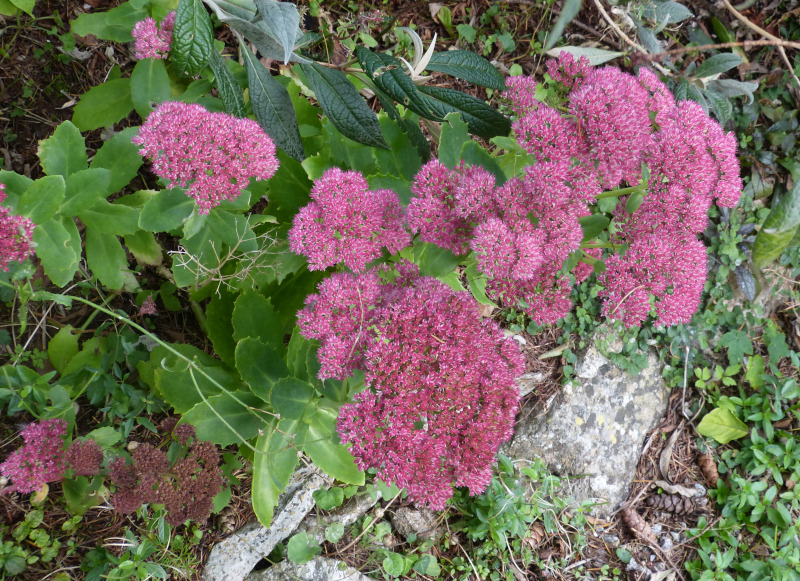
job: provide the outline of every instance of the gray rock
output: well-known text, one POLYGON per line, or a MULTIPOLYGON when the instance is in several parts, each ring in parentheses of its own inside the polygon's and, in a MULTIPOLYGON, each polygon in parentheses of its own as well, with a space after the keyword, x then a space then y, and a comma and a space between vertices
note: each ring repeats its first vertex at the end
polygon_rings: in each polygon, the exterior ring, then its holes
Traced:
POLYGON ((255 573, 249 577, 247 581, 372 581, 372 579, 360 573, 352 567, 346 566, 343 562, 321 557, 316 557, 309 562, 302 564, 296 564, 286 560, 268 569, 255 573))
POLYGON ((611 548, 616 548, 620 546, 621 542, 619 536, 612 534, 604 534, 601 539, 611 548))
POLYGON ((659 545, 662 550, 667 553, 673 548, 674 544, 672 538, 668 535, 664 535, 659 541, 659 545))
POLYGON ((392 519, 392 523, 397 531, 406 538, 411 534, 415 534, 419 540, 426 540, 430 538, 437 540, 443 535, 445 531, 442 525, 442 520, 438 518, 438 514, 430 509, 416 509, 404 507, 394 512, 392 519))
POLYGON ((544 378, 544 374, 540 372, 530 372, 532 373, 527 373, 521 376, 516 380, 520 393, 520 397, 523 397, 537 388, 539 384, 541 384, 544 378))
POLYGON ((568 492, 580 502, 589 499, 608 503, 593 508, 596 516, 607 517, 627 496, 646 434, 665 413, 669 392, 662 379, 659 362, 654 353, 648 353, 648 367, 634 377, 613 365, 593 344, 579 357, 575 368, 577 380, 564 387, 560 398, 549 406, 547 413, 540 417, 522 412, 523 420, 517 424, 514 439, 502 451, 511 458, 532 460, 536 457, 542 458, 553 473, 564 476, 584 476, 570 481, 568 492))
POLYGON ((206 564, 203 576, 203 581, 243 581, 258 562, 269 554, 276 545, 288 537, 298 526, 314 506, 313 492, 323 487, 325 482, 321 473, 313 468, 301 468, 295 472, 286 491, 280 496, 270 528, 266 528, 257 522, 246 525, 213 547, 206 564))
POLYGON ((306 532, 309 537, 313 537, 318 543, 324 540, 325 529, 330 525, 334 523, 340 523, 346 527, 352 524, 362 516, 378 502, 379 494, 371 498, 368 494, 357 494, 351 498, 342 506, 328 514, 324 515, 310 514, 300 523, 295 532, 297 533, 306 532))

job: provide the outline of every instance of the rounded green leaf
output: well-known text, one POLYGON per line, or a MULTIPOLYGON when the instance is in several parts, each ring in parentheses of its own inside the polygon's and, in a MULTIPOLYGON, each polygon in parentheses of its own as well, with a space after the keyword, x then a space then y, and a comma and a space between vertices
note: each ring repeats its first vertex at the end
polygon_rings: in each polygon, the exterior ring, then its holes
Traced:
POLYGON ((310 538, 305 531, 292 536, 287 546, 287 555, 289 559, 295 563, 301 564, 309 561, 317 555, 321 553, 321 548, 318 542, 311 537, 310 538))
POLYGON ((282 418, 299 419, 302 417, 307 407, 311 402, 314 397, 314 389, 307 382, 294 378, 283 378, 275 383, 270 394, 270 403, 275 410, 282 418))
POLYGON ((234 339, 238 341, 248 337, 260 339, 263 343, 273 348, 276 353, 284 353, 283 333, 280 320, 270 300, 254 291, 248 291, 243 293, 236 299, 232 318, 234 331, 234 339))
POLYGON ((47 175, 60 175, 66 178, 75 172, 88 168, 88 159, 84 140, 78 128, 71 121, 66 121, 57 127, 52 136, 40 142, 38 150, 41 165, 47 175))
POLYGON ((720 443, 725 444, 733 440, 747 436, 749 432, 748 426, 736 417, 730 410, 723 408, 716 408, 706 415, 697 427, 697 430, 701 435, 711 437, 720 443))
POLYGON ((259 429, 263 427, 263 422, 255 416, 251 408, 258 409, 263 406, 263 401, 248 391, 235 391, 230 394, 224 393, 211 396, 205 401, 197 404, 183 415, 182 421, 190 423, 195 427, 198 440, 206 440, 222 446, 233 444, 239 444, 258 435, 259 429))
POLYGON ((191 214, 195 204, 193 199, 189 197, 180 189, 163 190, 148 199, 143 206, 139 219, 139 226, 144 230, 155 233, 160 232, 167 232, 179 228, 191 214))
POLYGON ((126 254, 119 240, 116 235, 102 233, 88 227, 85 232, 85 242, 87 263, 90 270, 102 284, 113 290, 121 290, 125 282, 128 265, 126 254))
POLYGON ((325 537, 327 541, 331 543, 335 543, 339 541, 344 535, 344 525, 340 522, 336 522, 326 527, 325 532, 325 537))
POLYGON ((66 192, 65 199, 60 208, 60 215, 67 217, 73 217, 105 200, 106 197, 112 193, 109 189, 111 174, 110 170, 102 168, 92 168, 79 171, 68 176, 66 180, 66 192))
POLYGON ((111 175, 108 187, 111 192, 121 191, 137 174, 143 163, 143 159, 139 153, 139 147, 130 140, 138 133, 138 127, 128 127, 113 137, 100 148, 91 163, 91 168, 104 168, 110 171, 111 175))
POLYGON ((170 79, 164 61, 160 59, 143 59, 137 63, 131 75, 131 99, 134 107, 138 114, 144 119, 148 116, 153 109, 153 103, 159 103, 169 100, 171 95, 170 79))
POLYGON ((40 259, 45 273, 55 285, 62 287, 71 282, 77 269, 80 258, 80 239, 78 235, 77 244, 78 252, 75 251, 75 244, 72 239, 77 233, 73 223, 71 229, 58 220, 52 219, 36 226, 34 231, 33 239, 36 244, 36 254, 40 259))
POLYGON ((111 126, 127 117, 133 109, 133 104, 131 98, 131 78, 121 78, 108 81, 92 88, 82 96, 75 108, 72 121, 80 130, 85 131, 111 126))
POLYGON ((40 224, 52 218, 58 210, 65 197, 66 183, 61 175, 44 176, 35 181, 26 189, 25 193, 21 196, 16 208, 16 214, 29 218, 36 224, 40 224))
POLYGON ((268 345, 257 339, 248 337, 243 339, 236 345, 235 354, 236 367, 243 379, 258 396, 269 402, 272 389, 275 382, 289 375, 289 371, 280 354, 268 345))
POLYGON ((313 497, 318 507, 323 510, 329 511, 340 506, 344 500, 344 492, 342 488, 338 487, 334 487, 329 489, 319 489, 313 493, 313 497))
POLYGON ((47 348, 48 357, 54 368, 61 374, 71 359, 78 353, 79 349, 78 343, 79 335, 71 332, 75 329, 70 325, 66 325, 60 329, 58 333, 49 340, 47 348))

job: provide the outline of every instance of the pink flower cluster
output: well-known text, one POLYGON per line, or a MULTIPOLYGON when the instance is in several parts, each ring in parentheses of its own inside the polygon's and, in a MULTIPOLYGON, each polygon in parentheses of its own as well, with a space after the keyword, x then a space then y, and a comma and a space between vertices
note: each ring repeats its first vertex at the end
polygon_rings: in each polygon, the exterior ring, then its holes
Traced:
POLYGON ((308 256, 309 270, 323 270, 340 262, 355 272, 362 272, 368 263, 381 255, 381 248, 386 247, 390 253, 395 253, 410 243, 410 237, 403 224, 403 214, 397 194, 387 189, 370 190, 367 182, 358 171, 343 171, 335 167, 328 170, 315 182, 311 192, 312 202, 300 210, 295 217, 289 235, 290 248, 294 253, 308 256))
POLYGON ((0 466, 0 473, 12 480, 13 484, 0 490, 0 494, 13 492, 30 493, 40 489, 47 483, 62 480, 68 469, 73 470, 75 475, 93 475, 98 473, 103 459, 102 449, 94 439, 74 440, 65 451, 64 444, 68 424, 64 419, 56 418, 28 424, 20 433, 25 444, 9 456, 0 466))
MULTIPOLYGON (((506 94, 519 114, 512 127, 519 143, 538 160, 521 180, 511 180, 504 187, 508 196, 494 202, 503 212, 486 215, 484 224, 471 224, 471 230, 462 228, 484 271, 490 278, 486 288, 490 295, 509 303, 528 304, 527 312, 538 322, 552 322, 569 310, 569 280, 559 270, 566 256, 580 247, 581 233, 576 221, 585 214, 601 188, 636 186, 641 181, 643 163, 649 168, 650 180, 641 206, 630 215, 624 209, 624 197, 615 213, 612 242, 623 252, 605 260, 607 269, 600 278, 607 316, 622 320, 628 326, 639 324, 654 313, 660 326, 688 322, 698 306, 706 274, 703 248, 696 235, 704 229, 710 204, 732 207, 737 204, 742 189, 734 135, 726 132, 693 101, 676 102, 669 90, 652 72, 642 67, 636 77, 610 67, 591 69, 585 61, 576 62, 568 53, 562 53, 557 61, 548 62, 549 75, 570 91, 565 97, 571 116, 563 117, 557 110, 530 100, 520 88, 533 85, 517 79, 506 94), (530 212, 530 225, 519 217, 526 215, 507 201, 530 196, 520 207, 530 212), (579 177, 564 174, 583 167, 579 177)), ((592 267, 583 264, 572 271, 577 280, 588 275, 592 267)), ((424 219, 411 223, 423 233, 424 219)), ((596 248, 591 258, 602 258, 596 248)))
POLYGON ((360 469, 377 468, 379 478, 406 488, 412 501, 441 510, 452 495, 452 486, 467 486, 473 495, 483 491, 491 478, 491 465, 500 444, 511 436, 518 400, 518 391, 514 379, 524 371, 523 359, 516 345, 505 337, 495 322, 480 317, 477 304, 468 293, 454 291, 436 279, 416 276, 404 265, 397 281, 381 284, 376 272, 337 274, 320 285, 320 296, 311 298, 300 314, 303 335, 322 340, 320 377, 349 375, 353 368, 363 369, 368 388, 357 395, 355 403, 343 406, 338 423, 341 440, 348 443, 360 469), (345 306, 336 311, 334 304, 339 299, 345 306))
MULTIPOLYGON (((12 214, 9 208, 0 206, 0 270, 8 271, 10 262, 23 261, 33 254, 32 240, 34 225, 32 221, 26 218, 12 214)), ((5 185, 0 182, 0 204, 6 199, 5 185)))
POLYGON ((170 49, 175 20, 176 12, 172 11, 161 21, 160 26, 156 24, 155 20, 149 17, 135 24, 131 33, 134 39, 134 52, 135 58, 140 60, 149 58, 154 59, 166 59, 170 49))
POLYGON ((28 493, 41 489, 44 484, 61 479, 67 467, 65 462, 64 439, 66 434, 67 424, 65 420, 57 418, 29 424, 20 432, 24 445, 9 456, 0 466, 0 473, 10 478, 13 482, 12 489, 6 489, 4 493, 12 490, 22 493, 28 493))
POLYGON ((188 187, 187 194, 196 200, 199 214, 207 213, 223 201, 236 199, 248 185, 250 179, 268 180, 276 172, 279 164, 274 143, 255 121, 231 116, 224 113, 211 113, 200 105, 178 102, 165 102, 151 113, 132 141, 141 146, 140 154, 152 160, 154 173, 166 180, 170 187, 188 187))

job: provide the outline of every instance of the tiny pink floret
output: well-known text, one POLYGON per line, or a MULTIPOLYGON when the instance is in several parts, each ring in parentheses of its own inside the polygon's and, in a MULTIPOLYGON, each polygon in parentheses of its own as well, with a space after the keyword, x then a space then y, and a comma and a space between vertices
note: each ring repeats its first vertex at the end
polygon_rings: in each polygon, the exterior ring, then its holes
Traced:
POLYGON ((135 24, 131 33, 134 39, 134 55, 137 60, 147 59, 167 59, 171 44, 176 12, 172 11, 163 19, 159 27, 153 18, 147 18, 135 24))
POLYGON ((62 479, 67 466, 65 461, 64 438, 66 434, 67 422, 60 418, 44 420, 27 425, 20 433, 24 443, 22 447, 11 454, 0 466, 0 473, 10 478, 13 484, 6 492, 13 490, 22 493, 28 493, 41 489, 44 484, 62 479))
MULTIPOLYGON (((9 271, 10 262, 23 261, 34 254, 32 239, 35 226, 30 219, 12 214, 9 208, 0 206, 0 270, 9 271)), ((5 185, 0 182, 0 205, 6 198, 5 185)))

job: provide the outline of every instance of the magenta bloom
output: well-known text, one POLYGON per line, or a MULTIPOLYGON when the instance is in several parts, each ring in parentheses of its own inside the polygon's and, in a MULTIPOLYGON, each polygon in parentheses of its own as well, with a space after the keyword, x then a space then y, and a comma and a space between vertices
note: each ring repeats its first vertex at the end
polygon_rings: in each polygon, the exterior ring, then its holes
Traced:
POLYGON ((549 60, 546 65, 548 73, 553 80, 560 83, 568 89, 575 89, 580 86, 584 78, 588 76, 592 68, 588 60, 585 56, 581 56, 578 61, 575 61, 574 56, 570 53, 566 51, 559 52, 558 58, 549 60))
POLYGON ((467 486, 473 495, 482 492, 491 479, 491 466, 500 444, 511 436, 519 392, 514 380, 524 370, 522 356, 513 342, 507 340, 494 322, 480 318, 476 301, 466 293, 454 291, 436 279, 423 277, 407 286, 395 289, 394 300, 378 308, 370 326, 370 335, 365 354, 364 368, 368 389, 358 394, 355 402, 342 407, 338 426, 342 441, 347 442, 360 468, 376 468, 381 479, 407 489, 412 501, 441 510, 452 495, 452 486, 467 486))
POLYGON ((149 58, 156 59, 166 59, 170 49, 175 19, 176 12, 172 11, 161 21, 160 26, 156 24, 155 20, 149 17, 135 24, 131 33, 135 41, 134 48, 134 57, 140 60, 149 58))
POLYGON ((355 272, 362 272, 368 263, 381 255, 381 248, 386 247, 390 253, 395 253, 409 244, 411 238, 403 224, 403 215, 399 200, 395 193, 388 189, 370 190, 367 182, 359 172, 330 168, 315 182, 311 194, 312 202, 300 210, 295 217, 289 235, 290 249, 295 253, 308 257, 310 270, 321 270, 341 262, 355 272))
MULTIPOLYGON (((35 226, 32 221, 26 218, 11 214, 11 209, 0 206, 0 270, 8 271, 10 262, 25 260, 34 253, 32 242, 33 231, 35 226)), ((0 183, 0 204, 4 201, 6 197, 4 184, 0 183)))
POLYGON ((553 161, 553 162, 570 161, 572 157, 581 154, 585 155, 585 144, 580 137, 577 124, 573 120, 569 120, 561 116, 558 111, 545 105, 540 105, 537 109, 530 112, 513 123, 512 128, 519 144, 530 153, 534 155, 538 162, 553 161))
POLYGON ((539 106, 541 106, 535 97, 535 92, 537 85, 536 81, 531 77, 523 76, 507 77, 506 82, 507 90, 502 93, 502 97, 510 102, 513 113, 519 117, 535 110, 539 106))
POLYGON ((65 461, 64 438, 66 434, 67 422, 59 418, 29 424, 20 433, 24 442, 23 446, 11 454, 0 466, 0 473, 10 478, 13 482, 12 486, 4 490, 4 492, 16 491, 22 493, 28 493, 41 489, 44 484, 62 479, 67 466, 65 461))
POLYGON ((275 144, 254 120, 232 117, 224 113, 212 113, 199 105, 171 101, 162 104, 149 116, 132 141, 141 146, 140 154, 151 159, 153 172, 167 181, 170 187, 188 187, 187 194, 196 200, 199 213, 206 214, 223 201, 236 199, 252 179, 268 180, 276 172, 279 164, 275 154, 275 144))

